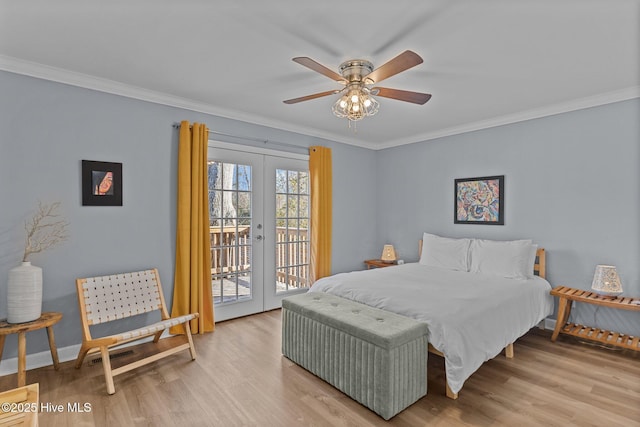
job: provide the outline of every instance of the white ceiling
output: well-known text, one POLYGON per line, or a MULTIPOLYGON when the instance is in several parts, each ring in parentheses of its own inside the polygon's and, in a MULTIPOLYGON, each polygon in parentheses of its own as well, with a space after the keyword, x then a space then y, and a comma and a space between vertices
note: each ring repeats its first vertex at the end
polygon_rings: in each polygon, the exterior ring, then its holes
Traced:
POLYGON ((32 0, 28 1, 0 0, 0 69, 16 72, 307 134, 376 149, 418 141, 640 96, 640 0, 447 0, 435 1, 401 0, 327 0, 308 3, 300 0, 114 0, 32 0), (342 87, 338 83, 291 61, 294 56, 307 56, 334 70, 346 59, 367 59, 377 67, 408 48, 423 57, 425 63, 385 80, 382 86, 433 94, 432 100, 421 106, 380 97, 380 113, 357 123, 357 132, 349 129, 347 120, 334 117, 330 111, 336 95, 292 105, 283 104, 283 100, 342 87))

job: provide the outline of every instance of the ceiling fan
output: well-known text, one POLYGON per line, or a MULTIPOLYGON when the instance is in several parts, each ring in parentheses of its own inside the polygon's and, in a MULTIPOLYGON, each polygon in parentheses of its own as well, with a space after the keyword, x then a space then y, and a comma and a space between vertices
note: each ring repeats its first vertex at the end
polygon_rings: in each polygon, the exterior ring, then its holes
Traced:
POLYGON ((379 104, 372 96, 378 96, 423 105, 431 98, 430 94, 373 86, 383 80, 413 67, 423 62, 422 58, 414 52, 407 50, 374 70, 372 62, 359 59, 345 61, 339 66, 339 74, 308 57, 294 57, 293 61, 330 78, 343 85, 343 88, 313 94, 283 101, 286 104, 293 104, 339 93, 344 93, 333 106, 332 110, 336 116, 354 121, 373 115, 378 111, 379 104))

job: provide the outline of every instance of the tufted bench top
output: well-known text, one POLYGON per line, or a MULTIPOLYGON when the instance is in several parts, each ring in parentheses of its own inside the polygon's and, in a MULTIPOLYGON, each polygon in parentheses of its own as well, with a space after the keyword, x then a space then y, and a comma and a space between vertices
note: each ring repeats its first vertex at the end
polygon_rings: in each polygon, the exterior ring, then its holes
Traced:
POLYGON ((296 295, 283 299, 283 308, 335 328, 385 349, 392 349, 416 339, 427 334, 427 324, 413 319, 346 299, 322 292, 308 292, 304 294, 296 295))

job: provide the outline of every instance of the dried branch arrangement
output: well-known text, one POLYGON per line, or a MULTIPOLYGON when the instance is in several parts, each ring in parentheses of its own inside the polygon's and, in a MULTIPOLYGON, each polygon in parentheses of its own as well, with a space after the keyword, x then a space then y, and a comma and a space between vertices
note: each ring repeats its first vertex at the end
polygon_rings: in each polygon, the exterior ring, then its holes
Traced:
POLYGON ((27 261, 30 255, 44 251, 68 239, 67 228, 69 225, 57 212, 61 202, 54 202, 50 204, 45 204, 39 202, 37 211, 30 220, 25 221, 26 238, 23 258, 23 262, 27 261))

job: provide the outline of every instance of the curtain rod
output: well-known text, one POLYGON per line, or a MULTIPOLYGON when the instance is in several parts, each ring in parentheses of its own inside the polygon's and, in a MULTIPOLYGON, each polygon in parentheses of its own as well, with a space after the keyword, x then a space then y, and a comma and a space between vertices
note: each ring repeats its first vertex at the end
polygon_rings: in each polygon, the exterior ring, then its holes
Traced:
MULTIPOLYGON (((293 144, 274 141, 271 141, 267 139, 256 138, 230 134, 209 130, 209 134, 212 134, 229 137, 248 141, 261 142, 265 144, 272 144, 287 147, 306 150, 310 148, 293 144)), ((178 123, 174 123, 172 127, 179 129, 181 125, 178 123)), ((192 125, 189 126, 192 127, 192 125)))

